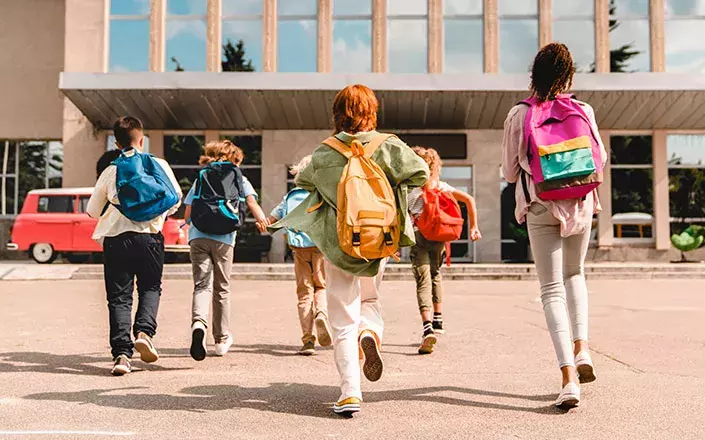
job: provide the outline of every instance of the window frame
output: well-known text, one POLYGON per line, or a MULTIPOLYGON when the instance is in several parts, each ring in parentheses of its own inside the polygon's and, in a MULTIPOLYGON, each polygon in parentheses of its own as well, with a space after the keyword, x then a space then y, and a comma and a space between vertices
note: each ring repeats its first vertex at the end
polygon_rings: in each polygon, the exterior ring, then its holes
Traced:
MULTIPOLYGON (((108 4, 108 18, 105 31, 106 31, 107 44, 106 51, 107 56, 105 59, 105 71, 110 73, 111 42, 110 38, 111 32, 111 26, 114 21, 131 21, 135 22, 140 21, 146 21, 149 29, 151 32, 150 14, 149 10, 146 14, 112 14, 111 11, 110 2, 119 0, 111 0, 108 4)), ((148 68, 150 61, 148 58, 148 68)), ((149 40, 149 31, 147 36, 149 40)), ((147 40, 146 44, 150 43, 147 40)))

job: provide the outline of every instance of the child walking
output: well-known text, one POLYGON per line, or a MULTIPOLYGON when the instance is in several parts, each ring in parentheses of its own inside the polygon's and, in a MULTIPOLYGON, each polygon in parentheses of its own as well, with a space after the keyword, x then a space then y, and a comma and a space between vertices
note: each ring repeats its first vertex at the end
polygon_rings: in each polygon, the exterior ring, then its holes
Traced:
MULTIPOLYGON (((194 200, 202 194, 195 193, 199 182, 195 182, 188 193, 184 202, 186 205, 185 218, 190 224, 189 234, 190 254, 194 285, 192 308, 192 338, 190 353, 194 360, 200 361, 206 358, 206 335, 209 322, 209 311, 212 303, 213 313, 213 335, 215 343, 215 356, 225 356, 233 343, 233 336, 230 330, 230 281, 236 238, 236 231, 224 233, 209 232, 199 229, 193 222, 193 210, 194 200)), ((218 165, 220 170, 225 164, 227 173, 221 174, 227 182, 218 182, 216 178, 209 186, 219 192, 229 188, 238 187, 237 198, 242 198, 258 222, 266 221, 264 213, 257 202, 257 194, 248 179, 234 167, 239 167, 244 159, 244 155, 241 149, 228 140, 208 142, 199 161, 201 166, 218 165)), ((241 216, 240 225, 244 219, 244 206, 239 213, 236 209, 235 216, 241 216)), ((201 224, 202 229, 214 228, 205 221, 207 228, 201 224)), ((214 198, 228 199, 222 193, 214 198)))
MULTIPOLYGON (((287 240, 294 256, 294 266, 297 286, 298 306, 298 313, 301 327, 303 334, 302 339, 303 345, 299 351, 300 355, 313 355, 315 351, 316 334, 314 336, 314 325, 320 346, 330 346, 332 342, 327 315, 325 274, 323 254, 317 249, 310 237, 303 232, 287 229, 287 240)), ((302 188, 296 187, 285 195, 281 203, 273 209, 268 218, 268 222, 273 223, 283 218, 300 204, 309 196, 309 192, 302 188)), ((310 163, 312 155, 308 155, 290 168, 290 173, 295 177, 310 163)), ((266 230, 266 225, 257 223, 261 231, 266 230)))
MULTIPOLYGON (((416 244, 412 247, 411 254, 412 266, 416 282, 416 295, 423 325, 422 343, 418 349, 418 354, 431 354, 438 339, 435 335, 444 333, 442 313, 442 276, 440 271, 447 242, 431 240, 424 236, 425 231, 419 229, 419 220, 427 207, 425 199, 433 196, 428 192, 437 191, 451 197, 449 206, 455 205, 454 212, 450 213, 449 228, 455 228, 457 234, 453 239, 457 239, 462 231, 463 221, 456 203, 452 199, 465 204, 468 210, 470 226, 469 236, 473 242, 481 239, 478 223, 476 206, 474 198, 468 194, 455 188, 440 180, 442 161, 436 150, 431 148, 415 147, 413 151, 428 164, 431 176, 423 188, 414 188, 409 194, 408 201, 409 211, 415 223, 416 244)), ((439 217, 441 211, 430 214, 439 217)), ((437 230, 425 234, 430 236, 434 232, 438 234, 437 230)), ((441 194, 435 197, 441 198, 445 195, 441 194)))
POLYGON ((575 69, 572 56, 565 44, 553 43, 542 48, 535 57, 531 73, 531 97, 511 109, 504 124, 502 172, 508 183, 518 182, 516 190, 516 218, 519 223, 527 222, 531 247, 541 288, 541 297, 546 320, 562 375, 562 387, 556 402, 557 406, 569 408, 580 404, 580 383, 593 382, 596 376, 588 345, 588 291, 584 274, 584 261, 588 250, 593 214, 601 210, 596 188, 602 180, 602 171, 608 157, 600 137, 593 109, 566 92, 571 88, 575 69), (530 124, 526 121, 543 121, 530 124))
POLYGON ((407 188, 422 186, 428 178, 428 166, 405 143, 393 136, 376 132, 378 101, 373 91, 362 85, 351 85, 339 92, 332 103, 336 135, 326 140, 313 153, 311 163, 299 173, 296 179, 297 185, 311 193, 305 201, 283 219, 273 225, 272 230, 284 227, 304 231, 325 256, 328 310, 333 336, 335 362, 341 378, 341 394, 333 409, 335 413, 348 416, 360 411, 361 399, 359 353, 364 359, 362 370, 368 380, 378 381, 384 371, 380 350, 384 326, 379 298, 379 290, 387 257, 395 254, 399 247, 414 245, 414 235, 407 208, 407 188))
POLYGON ((102 170, 85 211, 92 217, 99 219, 92 238, 103 245, 105 286, 107 295, 110 325, 110 344, 114 363, 111 373, 117 377, 131 372, 131 361, 134 348, 140 353, 141 360, 149 363, 158 361, 159 355, 152 341, 157 329, 157 316, 162 290, 161 284, 164 260, 164 238, 161 232, 167 216, 175 213, 180 205, 182 193, 173 172, 166 161, 141 153, 144 143, 143 124, 136 118, 126 116, 116 120, 113 129, 117 148, 120 152, 113 162, 102 170), (133 285, 137 278, 138 304, 133 327, 132 320, 133 285))

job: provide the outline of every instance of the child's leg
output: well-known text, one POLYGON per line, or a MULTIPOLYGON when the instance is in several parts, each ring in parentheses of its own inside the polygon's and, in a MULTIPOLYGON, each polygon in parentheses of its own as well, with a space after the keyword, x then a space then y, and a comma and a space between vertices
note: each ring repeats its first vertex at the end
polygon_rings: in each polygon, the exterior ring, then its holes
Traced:
POLYGON ((162 290, 161 286, 164 260, 164 238, 162 233, 156 234, 136 234, 133 239, 135 246, 132 253, 132 257, 135 268, 139 298, 138 306, 135 317, 134 331, 135 338, 141 331, 151 338, 155 335, 157 327, 157 316, 162 290))
POLYGON ((369 330, 375 333, 379 343, 381 343, 384 327, 381 305, 379 301, 379 291, 386 265, 386 260, 381 260, 378 274, 374 277, 359 277, 359 285, 361 306, 360 307, 360 331, 369 330))
POLYGON ((131 335, 134 273, 128 267, 129 258, 122 252, 124 248, 122 236, 106 238, 104 244, 104 279, 108 304, 110 332, 110 345, 113 358, 123 354, 130 358, 133 354, 133 343, 131 335))
POLYGON ((313 274, 312 261, 312 250, 308 249, 293 249, 294 259, 294 264, 297 287, 298 307, 298 314, 303 335, 301 340, 304 344, 311 341, 315 341, 315 337, 313 333, 314 317, 313 303, 314 287, 312 279, 313 274))
POLYGON ((426 246, 426 241, 418 232, 416 235, 417 244, 411 249, 411 259, 413 271, 416 282, 416 288, 417 300, 423 323, 430 320, 432 305, 432 292, 431 261, 429 251, 426 246))
POLYGON ((326 286, 325 275, 325 260, 322 253, 316 249, 312 254, 313 283, 314 287, 314 308, 316 314, 322 313, 327 316, 326 286))
POLYGON ((201 321, 204 325, 208 326, 209 311, 212 297, 213 273, 213 263, 210 255, 209 244, 210 240, 204 239, 195 239, 190 242, 190 254, 191 258, 194 287, 192 306, 192 322, 201 321))
POLYGON ((441 267, 443 263, 443 252, 445 247, 445 243, 433 243, 429 250, 430 264, 430 273, 432 288, 432 299, 434 307, 434 311, 441 312, 438 308, 442 303, 443 292, 442 281, 441 267))
POLYGON ((358 343, 360 320, 360 294, 359 279, 351 274, 340 269, 326 261, 325 267, 327 286, 327 293, 329 320, 333 333, 334 355, 337 369, 341 377, 341 394, 339 401, 352 397, 361 398, 360 379, 360 368, 358 356, 358 343))
POLYGON ((229 323, 230 315, 230 281, 234 250, 232 246, 227 245, 223 243, 213 241, 211 244, 213 263, 213 333, 216 344, 217 343, 227 338, 230 333, 229 323))

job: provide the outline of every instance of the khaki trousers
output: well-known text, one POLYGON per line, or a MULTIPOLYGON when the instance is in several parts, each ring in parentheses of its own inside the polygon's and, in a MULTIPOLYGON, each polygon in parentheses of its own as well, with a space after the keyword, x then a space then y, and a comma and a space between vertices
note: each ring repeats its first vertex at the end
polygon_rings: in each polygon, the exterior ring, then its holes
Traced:
POLYGON ((298 314, 303 335, 302 339, 303 343, 316 340, 314 333, 314 321, 317 314, 322 313, 327 316, 326 289, 324 262, 323 254, 316 248, 292 248, 294 256, 294 266, 296 279, 298 303, 298 314))
POLYGON ((440 269, 442 265, 443 253, 445 246, 445 242, 434 242, 426 240, 420 232, 416 231, 416 244, 412 249, 410 254, 414 276, 416 281, 416 289, 418 305, 420 311, 432 310, 434 304, 438 304, 442 303, 442 277, 440 269))
POLYGON ((192 322, 200 321, 208 326, 211 301, 213 308, 213 335, 216 343, 225 339, 229 333, 230 303, 230 293, 229 288, 234 251, 233 247, 217 241, 208 239, 195 239, 190 242, 190 254, 192 265, 194 288, 192 307, 192 322))

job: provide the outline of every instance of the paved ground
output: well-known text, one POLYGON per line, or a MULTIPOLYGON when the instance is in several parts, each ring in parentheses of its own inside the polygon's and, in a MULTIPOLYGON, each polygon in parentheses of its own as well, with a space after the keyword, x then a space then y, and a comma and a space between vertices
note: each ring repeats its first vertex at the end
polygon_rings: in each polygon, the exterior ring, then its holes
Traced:
POLYGON ((137 372, 119 379, 108 375, 107 314, 100 281, 0 281, 0 438, 109 438, 116 435, 139 439, 189 439, 193 438, 288 439, 457 439, 476 438, 579 439, 705 439, 705 281, 596 281, 591 284, 591 335, 599 380, 583 387, 583 406, 566 414, 552 407, 560 379, 533 282, 449 282, 446 286, 446 320, 448 329, 435 354, 424 358, 414 354, 420 333, 412 282, 388 282, 383 286, 387 331, 384 348, 386 370, 380 383, 364 383, 364 412, 350 421, 332 416, 329 406, 338 396, 337 377, 330 350, 320 350, 316 357, 304 358, 294 355, 299 335, 293 290, 290 282, 238 282, 232 312, 238 343, 227 357, 195 362, 188 356, 190 289, 189 281, 166 281, 156 341, 163 357, 155 367, 136 362, 137 372), (10 435, 18 432, 41 432, 45 435, 10 435))

